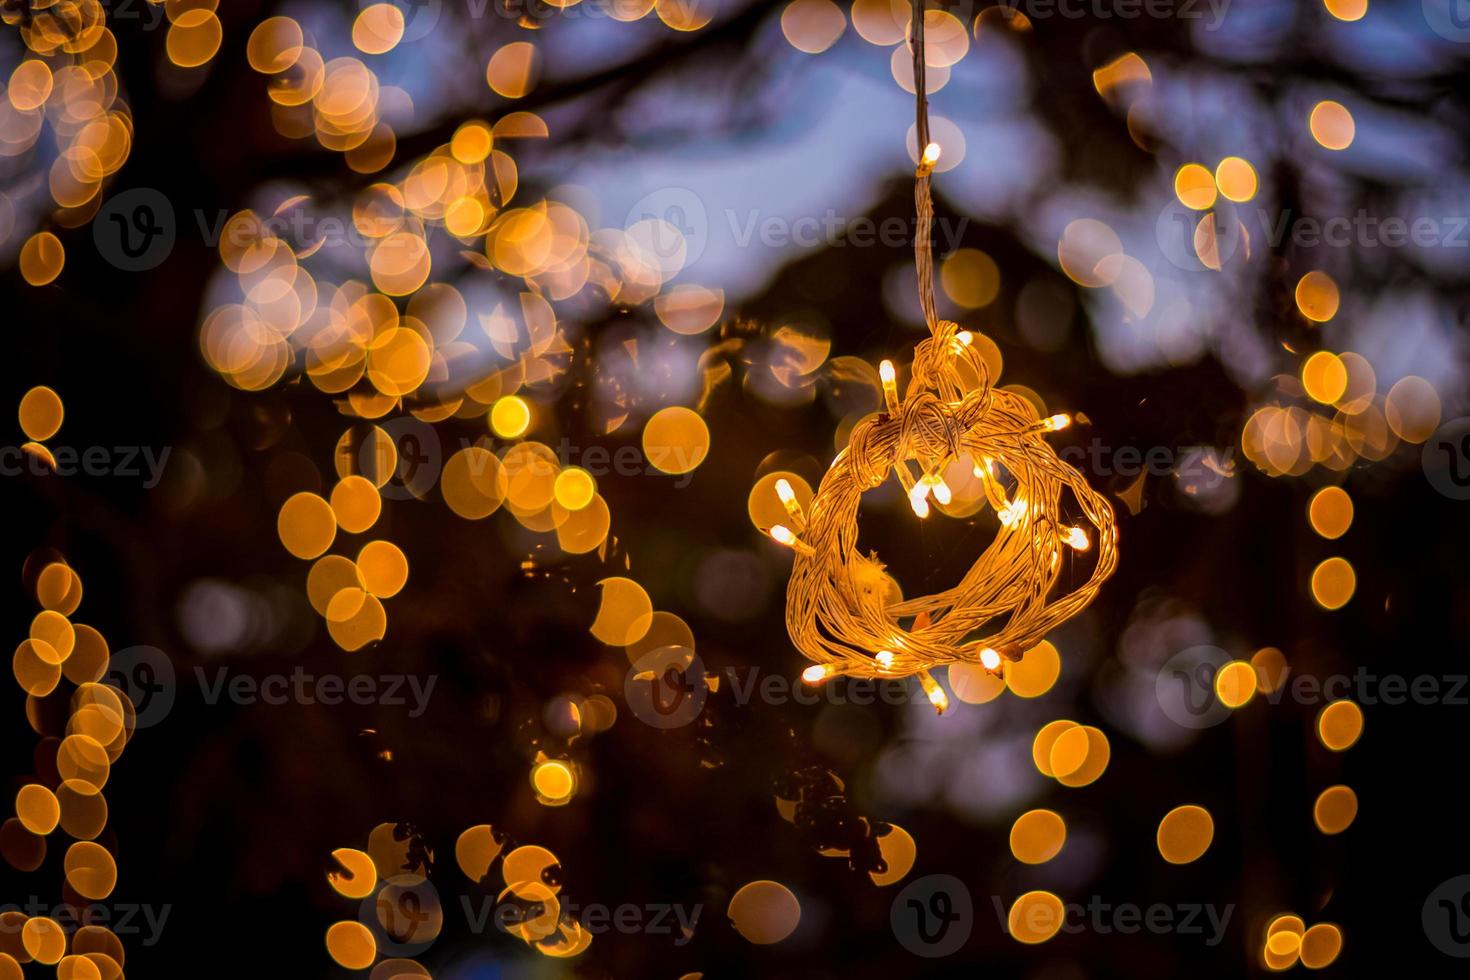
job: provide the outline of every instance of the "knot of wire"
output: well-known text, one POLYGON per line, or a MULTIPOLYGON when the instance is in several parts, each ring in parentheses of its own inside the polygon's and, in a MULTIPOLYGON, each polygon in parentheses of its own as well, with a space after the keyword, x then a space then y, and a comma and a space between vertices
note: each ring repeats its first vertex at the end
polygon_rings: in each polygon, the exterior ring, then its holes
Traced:
POLYGON ((1054 451, 1045 436, 1070 424, 1070 415, 1041 419, 1023 396, 992 386, 986 362, 967 331, 936 315, 933 287, 931 175, 941 149, 929 141, 923 58, 923 0, 914 0, 911 39, 918 106, 916 132, 921 151, 916 177, 916 260, 920 302, 931 336, 917 345, 906 390, 900 398, 895 366, 886 360, 879 366, 885 409, 858 422, 804 510, 786 480, 776 484, 790 522, 770 528, 770 535, 796 552, 787 592, 786 625, 793 644, 814 664, 801 675, 811 684, 841 675, 869 678, 917 677, 938 711, 947 707, 947 696, 929 672, 936 667, 963 662, 997 673, 1090 603, 1117 564, 1117 530, 1112 505, 1054 451), (931 500, 943 507, 953 498, 944 476, 956 466, 970 466, 999 522, 996 536, 953 588, 906 600, 876 557, 858 551, 858 513, 862 495, 895 474, 919 519, 929 515, 931 500), (1096 545, 1096 557, 1087 580, 1069 591, 1059 591, 1064 548, 1085 552, 1096 545), (1064 510, 1080 515, 1080 524, 1063 519, 1064 510))

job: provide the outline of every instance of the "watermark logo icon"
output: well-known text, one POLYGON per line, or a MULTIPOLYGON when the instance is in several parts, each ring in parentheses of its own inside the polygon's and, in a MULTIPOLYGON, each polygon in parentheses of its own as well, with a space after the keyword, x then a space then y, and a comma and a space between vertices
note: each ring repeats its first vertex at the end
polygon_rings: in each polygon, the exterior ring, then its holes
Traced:
POLYGON ((1216 695, 1214 683, 1218 671, 1231 660, 1228 654, 1216 646, 1200 645, 1185 649, 1172 657, 1160 668, 1155 680, 1156 699, 1166 716, 1182 727, 1196 729, 1213 727, 1228 717, 1230 711, 1216 695))
POLYGON ((1470 958, 1470 875, 1459 875, 1440 884, 1427 898, 1422 909, 1422 923, 1427 937, 1437 949, 1449 956, 1459 958, 1470 958))
POLYGON ((707 210, 698 195, 686 188, 664 188, 645 195, 630 208, 624 226, 630 228, 641 224, 646 233, 639 236, 639 244, 651 250, 656 264, 662 264, 682 255, 681 265, 686 268, 693 265, 702 255, 708 243, 709 225, 707 210))
MULTIPOLYGON (((430 34, 437 25, 442 13, 442 0, 391 0, 392 4, 398 9, 403 18, 404 27, 400 43, 411 43, 422 39, 430 34)), ((359 0, 359 8, 365 9, 382 1, 380 0, 359 0)))
POLYGON ((135 729, 144 729, 162 722, 172 709, 176 694, 176 680, 174 667, 169 657, 160 649, 147 645, 124 648, 112 654, 103 680, 128 697, 136 710, 135 729))
POLYGON ((641 655, 630 668, 624 682, 625 700, 633 714, 650 727, 666 730, 685 726, 695 720, 701 713, 708 695, 708 685, 703 664, 698 655, 687 647, 672 645, 657 648, 641 655))
POLYGON ((890 923, 897 940, 911 953, 928 959, 951 955, 963 947, 968 940, 974 924, 973 903, 968 889, 962 881, 952 875, 936 874, 922 877, 910 883, 895 897, 890 913, 890 923))
POLYGON ((171 252, 176 240, 176 222, 171 204, 161 192, 151 188, 136 188, 124 192, 106 201, 92 223, 94 242, 100 254, 117 268, 130 272, 148 271, 160 265, 171 252))
POLYGON ((1242 245, 1242 224, 1235 208, 1229 201, 1220 201, 1208 212, 1197 211, 1187 207, 1177 199, 1172 199, 1160 212, 1155 224, 1155 238, 1162 255, 1172 266, 1187 271, 1205 271, 1211 267, 1218 268, 1228 263, 1242 245))
POLYGON ((1422 8, 1426 22, 1432 31, 1447 40, 1458 43, 1470 42, 1470 0, 1422 0, 1422 8))
POLYGON ((386 499, 401 500, 424 498, 438 482, 442 467, 442 447, 438 436, 432 426, 412 416, 400 416, 377 426, 393 443, 393 453, 385 453, 376 439, 364 439, 358 449, 359 472, 379 474, 385 465, 393 465, 393 475, 380 488, 381 495, 386 499))
POLYGON ((359 920, 373 934, 380 954, 396 957, 414 958, 429 949, 442 931, 444 914, 438 891, 430 881, 421 875, 405 873, 388 877, 374 893, 363 900, 359 910, 359 920))
POLYGON ((1441 425, 1424 445, 1421 460, 1426 477, 1432 486, 1443 495, 1456 500, 1470 500, 1470 416, 1454 419, 1441 425))

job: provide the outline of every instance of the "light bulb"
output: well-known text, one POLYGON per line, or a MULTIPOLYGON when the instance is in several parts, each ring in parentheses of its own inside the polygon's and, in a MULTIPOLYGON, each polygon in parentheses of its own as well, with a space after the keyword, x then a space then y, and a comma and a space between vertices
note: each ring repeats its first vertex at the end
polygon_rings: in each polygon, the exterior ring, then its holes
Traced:
POLYGON ((1058 431, 1067 428, 1072 422, 1071 416, 1064 414, 1055 414, 1042 421, 1041 426, 1044 431, 1058 431))
POLYGON ((910 504, 916 515, 922 519, 929 515, 929 507, 926 500, 930 487, 923 479, 914 484, 908 495, 910 504))
POLYGON ((778 542, 789 547, 793 546, 796 541, 796 537, 789 529, 782 525, 774 525, 770 530, 771 537, 778 542))
POLYGON ((1062 540, 1077 551, 1086 551, 1090 546, 1090 540, 1085 530, 1080 527, 1073 526, 1065 528, 1062 535, 1062 540))
POLYGON ((922 164, 927 167, 932 167, 940 157, 941 153, 941 148, 939 144, 935 142, 930 142, 925 148, 922 157, 922 164))
POLYGON ((993 671, 997 670, 1001 664, 1001 658, 997 651, 991 648, 983 648, 980 653, 980 660, 981 664, 986 670, 993 671))
POLYGON ((809 684, 819 684, 828 678, 833 672, 833 668, 829 665, 813 665, 808 667, 803 671, 801 676, 803 681, 809 684))
POLYGON ((876 662, 885 669, 891 668, 894 660, 894 655, 892 651, 884 650, 878 652, 875 657, 876 662))

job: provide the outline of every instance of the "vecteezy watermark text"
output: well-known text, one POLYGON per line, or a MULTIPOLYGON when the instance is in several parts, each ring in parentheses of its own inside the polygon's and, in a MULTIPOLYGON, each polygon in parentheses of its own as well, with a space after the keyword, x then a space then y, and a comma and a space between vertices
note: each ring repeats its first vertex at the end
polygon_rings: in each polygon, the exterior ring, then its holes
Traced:
MULTIPOLYGON (((55 921, 68 935, 85 926, 105 926, 118 937, 140 937, 141 946, 151 947, 159 941, 172 910, 172 904, 157 905, 130 903, 72 905, 68 903, 52 904, 36 896, 31 896, 23 903, 0 903, 0 916, 10 912, 19 912, 27 918, 48 918, 55 921)), ((15 935, 17 944, 24 921, 16 918, 13 923, 0 919, 0 934, 15 935)))
POLYGON ((71 477, 80 474, 92 477, 117 477, 128 479, 142 477, 142 487, 152 490, 160 481, 173 447, 129 446, 92 446, 80 449, 72 446, 60 445, 35 449, 19 446, 0 446, 0 476, 18 476, 22 475, 71 477))

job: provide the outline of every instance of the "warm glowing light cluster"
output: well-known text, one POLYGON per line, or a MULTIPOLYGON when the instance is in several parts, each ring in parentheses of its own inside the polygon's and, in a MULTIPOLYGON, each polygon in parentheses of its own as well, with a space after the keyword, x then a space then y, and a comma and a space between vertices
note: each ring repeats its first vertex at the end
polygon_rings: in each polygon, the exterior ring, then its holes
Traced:
MULTIPOLYGON (((125 958, 121 940, 106 924, 67 922, 65 914, 110 899, 118 884, 117 843, 109 828, 109 809, 104 791, 138 724, 137 711, 127 695, 105 681, 111 660, 108 642, 96 628, 72 620, 85 594, 81 577, 60 553, 45 547, 27 557, 20 576, 40 606, 12 659, 13 677, 28 697, 27 720, 41 740, 34 753, 36 773, 17 782, 13 815, 0 822, 0 859, 21 874, 40 871, 54 847, 61 858, 51 864, 62 873, 65 898, 51 917, 10 910, 0 915, 0 977, 21 977, 20 963, 33 962, 54 968, 58 977, 121 977, 125 958), (36 709, 43 702, 60 711, 36 709)), ((53 433, 60 422, 60 400, 38 404, 35 388, 22 404, 21 419, 28 434, 53 433)))
POLYGON ((899 398, 894 365, 885 361, 879 372, 887 410, 860 422, 824 477, 809 508, 795 507, 787 522, 770 527, 771 537, 797 551, 788 593, 787 626, 794 644, 817 665, 802 676, 812 682, 842 674, 867 677, 919 675, 922 682, 931 668, 946 664, 980 664, 993 671, 1014 660, 1089 602, 1116 565, 1116 532, 1111 505, 1045 442, 1045 433, 1066 427, 1070 418, 1061 414, 1038 421, 1031 403, 1015 393, 990 386, 985 361, 952 322, 944 321, 932 338, 919 344, 906 394, 899 398), (955 587, 928 597, 898 599, 881 564, 857 551, 857 512, 861 495, 895 473, 920 519, 952 498, 944 474, 958 461, 982 484, 999 526, 997 537, 955 587), (1096 561, 1085 584, 1055 600, 1049 597, 1061 579, 1064 555, 1096 549, 1096 561), (1087 528, 1062 517, 1068 506, 1076 508, 1087 528), (1004 624, 986 634, 985 624, 1000 617, 1004 624))

